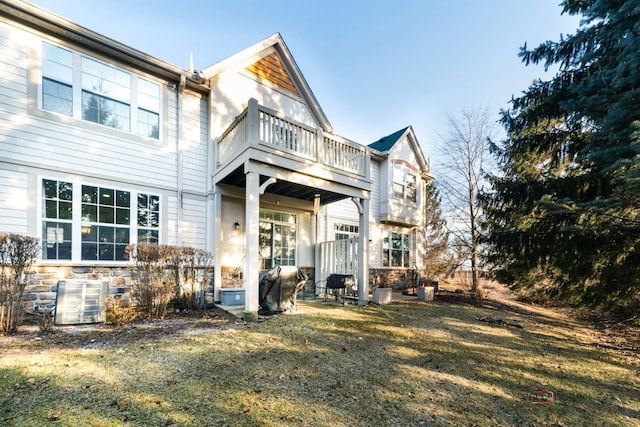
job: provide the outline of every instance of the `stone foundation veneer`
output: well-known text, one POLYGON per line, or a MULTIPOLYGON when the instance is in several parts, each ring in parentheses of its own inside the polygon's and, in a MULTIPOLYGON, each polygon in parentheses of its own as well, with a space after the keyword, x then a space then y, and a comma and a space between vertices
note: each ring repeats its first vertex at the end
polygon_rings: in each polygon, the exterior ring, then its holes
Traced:
MULTIPOLYGON (((64 266, 44 265, 40 264, 34 267, 34 274, 30 277, 26 287, 24 297, 26 310, 33 311, 37 308, 44 309, 50 309, 54 307, 56 300, 58 280, 78 279, 93 280, 107 280, 109 284, 109 296, 120 298, 129 298, 129 290, 133 269, 128 266, 64 266)), ((205 291, 205 304, 213 303, 213 288, 211 279, 210 284, 205 291)), ((213 278, 213 269, 210 270, 209 277, 213 278)))

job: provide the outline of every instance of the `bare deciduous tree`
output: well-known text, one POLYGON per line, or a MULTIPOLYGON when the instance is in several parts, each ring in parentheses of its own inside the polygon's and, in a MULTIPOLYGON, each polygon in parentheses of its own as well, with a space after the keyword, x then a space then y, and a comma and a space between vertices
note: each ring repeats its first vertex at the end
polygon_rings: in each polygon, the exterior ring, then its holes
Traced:
POLYGON ((484 171, 489 163, 488 141, 493 137, 495 126, 486 108, 465 107, 458 116, 449 115, 447 132, 442 136, 439 149, 442 161, 442 169, 439 180, 445 202, 444 206, 450 218, 447 222, 451 233, 458 245, 462 245, 466 250, 458 252, 466 255, 471 268, 471 293, 478 298, 481 294, 479 275, 480 235, 479 224, 482 213, 476 196, 484 184, 484 171))

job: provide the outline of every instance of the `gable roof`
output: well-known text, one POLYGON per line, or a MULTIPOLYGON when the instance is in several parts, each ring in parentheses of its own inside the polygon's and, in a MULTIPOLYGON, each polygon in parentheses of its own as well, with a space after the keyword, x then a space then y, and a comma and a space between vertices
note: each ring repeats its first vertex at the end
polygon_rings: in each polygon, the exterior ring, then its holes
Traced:
POLYGON ((399 141, 405 136, 411 147, 416 154, 422 174, 427 177, 434 178, 435 176, 431 173, 431 169, 429 163, 422 150, 411 125, 408 126, 382 138, 370 144, 369 147, 379 152, 385 158, 398 141, 399 141))
POLYGON ((369 144, 369 147, 377 150, 381 152, 385 152, 390 150, 396 143, 405 133, 411 126, 408 126, 387 136, 381 138, 373 143, 369 144))
POLYGON ((306 102, 317 121, 326 132, 333 132, 333 128, 324 113, 280 34, 276 33, 271 36, 201 71, 205 79, 213 79, 223 72, 235 69, 243 69, 263 79, 276 86, 302 98, 306 102))

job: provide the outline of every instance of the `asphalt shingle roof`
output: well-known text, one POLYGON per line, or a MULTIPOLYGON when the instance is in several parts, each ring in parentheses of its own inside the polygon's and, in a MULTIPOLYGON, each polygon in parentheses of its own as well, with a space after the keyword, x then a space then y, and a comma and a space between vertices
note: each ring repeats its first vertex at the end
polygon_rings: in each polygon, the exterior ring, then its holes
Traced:
POLYGON ((369 144, 369 148, 370 147, 381 152, 389 151, 401 137, 405 133, 409 126, 406 127, 387 136, 381 138, 373 143, 369 144))

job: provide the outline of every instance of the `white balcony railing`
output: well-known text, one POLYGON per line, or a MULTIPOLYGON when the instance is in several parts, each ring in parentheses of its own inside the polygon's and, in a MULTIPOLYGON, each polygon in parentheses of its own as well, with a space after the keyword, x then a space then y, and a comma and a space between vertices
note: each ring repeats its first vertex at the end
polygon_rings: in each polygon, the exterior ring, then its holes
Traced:
POLYGON ((326 133, 322 131, 294 121, 273 110, 258 104, 256 100, 251 99, 247 107, 234 121, 221 136, 218 143, 218 161, 222 167, 232 160, 250 145, 261 145, 301 159, 310 160, 331 168, 368 178, 369 160, 369 153, 367 147, 333 134, 326 133))

